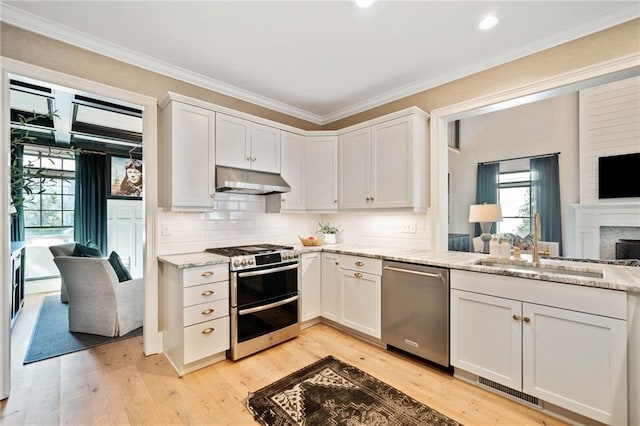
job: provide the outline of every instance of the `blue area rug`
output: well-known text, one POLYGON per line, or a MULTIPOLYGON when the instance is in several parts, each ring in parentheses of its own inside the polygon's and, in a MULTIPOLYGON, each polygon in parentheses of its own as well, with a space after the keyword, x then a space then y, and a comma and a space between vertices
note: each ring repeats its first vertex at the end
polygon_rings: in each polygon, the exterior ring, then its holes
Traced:
POLYGON ((90 334, 72 332, 68 332, 68 305, 60 302, 60 295, 49 295, 44 298, 25 357, 23 364, 27 364, 51 358, 109 343, 142 335, 143 328, 141 327, 123 336, 113 337, 108 337, 90 334))

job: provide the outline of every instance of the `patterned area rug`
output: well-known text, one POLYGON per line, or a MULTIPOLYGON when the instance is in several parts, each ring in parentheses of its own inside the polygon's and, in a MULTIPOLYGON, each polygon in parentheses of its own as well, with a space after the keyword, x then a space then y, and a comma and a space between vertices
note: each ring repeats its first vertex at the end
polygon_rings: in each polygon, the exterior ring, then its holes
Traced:
POLYGON ((460 424, 360 370, 350 365, 328 356, 249 395, 245 403, 255 419, 263 425, 272 426, 297 425, 365 425, 370 426, 413 425, 417 426, 440 425, 455 426, 460 424))

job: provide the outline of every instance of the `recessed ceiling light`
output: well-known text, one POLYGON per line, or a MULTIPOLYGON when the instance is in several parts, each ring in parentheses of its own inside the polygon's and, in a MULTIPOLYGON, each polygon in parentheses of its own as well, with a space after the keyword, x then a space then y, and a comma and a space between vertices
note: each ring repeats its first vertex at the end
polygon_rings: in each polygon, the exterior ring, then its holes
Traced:
POLYGON ((489 15, 482 19, 480 23, 478 24, 478 28, 482 30, 486 30, 492 28, 499 22, 499 18, 493 15, 489 15))
POLYGON ((371 6, 374 2, 374 0, 355 0, 355 2, 359 7, 364 8, 371 6))

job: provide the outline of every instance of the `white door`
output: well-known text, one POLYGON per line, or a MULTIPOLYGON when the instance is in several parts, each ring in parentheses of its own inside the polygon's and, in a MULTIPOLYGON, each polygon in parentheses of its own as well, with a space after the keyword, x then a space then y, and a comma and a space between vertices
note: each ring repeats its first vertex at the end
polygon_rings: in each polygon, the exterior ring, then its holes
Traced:
POLYGON ((108 219, 107 222, 108 237, 107 242, 107 256, 114 250, 122 258, 133 278, 139 278, 143 276, 143 234, 144 228, 143 203, 141 200, 118 200, 112 199, 107 202, 108 219))
POLYGON ((167 178, 167 186, 171 188, 168 198, 170 198, 170 205, 176 207, 208 207, 214 203, 215 181, 215 113, 205 109, 173 101, 170 106, 172 119, 171 124, 170 158, 165 159, 169 167, 167 178))
POLYGON ((521 389, 522 381, 522 372, 521 323, 520 319, 522 302, 518 301, 451 289, 451 334, 451 365, 470 372, 517 390, 521 389))
POLYGON ((251 168, 255 170, 273 173, 281 173, 281 151, 280 130, 276 128, 271 127, 255 123, 251 123, 251 168))
POLYGON ((339 298, 340 268, 339 255, 331 253, 322 253, 322 274, 321 297, 321 316, 328 319, 336 322, 340 322, 339 315, 339 298))
POLYGON ((216 160, 215 164, 225 166, 246 169, 251 169, 251 142, 250 138, 251 132, 251 124, 249 121, 219 113, 216 113, 216 127, 215 138, 216 160))
POLYGON ((400 208, 413 206, 413 169, 412 165, 413 161, 412 144, 413 139, 411 123, 412 117, 404 117, 374 126, 372 130, 371 154, 372 158, 371 206, 378 208, 400 208))
POLYGON ((376 338, 381 338, 381 276, 349 270, 340 270, 340 315, 342 324, 353 329, 376 338))
POLYGON ((532 304, 523 303, 523 391, 529 394, 607 424, 627 424, 627 392, 626 321, 600 316, 532 304))
POLYGON ((363 208, 367 208, 371 206, 371 199, 372 193, 370 185, 371 177, 371 159, 370 150, 371 130, 369 127, 344 134, 339 136, 339 209, 363 208))
POLYGON ((281 194, 281 211, 294 210, 304 210, 305 206, 304 201, 304 166, 305 138, 299 135, 283 131, 281 133, 281 177, 291 186, 291 191, 288 193, 281 194))
POLYGON ((338 206, 337 189, 337 181, 338 177, 337 164, 337 138, 329 136, 327 137, 308 137, 305 144, 305 205, 307 210, 337 210, 338 206))
POLYGON ((301 260, 301 321, 306 321, 317 318, 321 315, 321 290, 322 258, 320 252, 303 254, 301 260))

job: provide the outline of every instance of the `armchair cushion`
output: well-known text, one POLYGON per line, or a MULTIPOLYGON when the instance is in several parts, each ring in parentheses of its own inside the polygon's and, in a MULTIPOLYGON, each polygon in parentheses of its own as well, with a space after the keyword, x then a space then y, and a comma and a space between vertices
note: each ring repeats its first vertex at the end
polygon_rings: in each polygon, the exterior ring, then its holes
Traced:
POLYGON ((73 252, 73 256, 80 257, 103 257, 102 253, 98 246, 90 240, 84 245, 77 243, 76 244, 73 252))
POLYGON ((128 269, 116 251, 112 251, 108 259, 116 274, 118 278, 119 282, 127 281, 133 279, 128 269))

